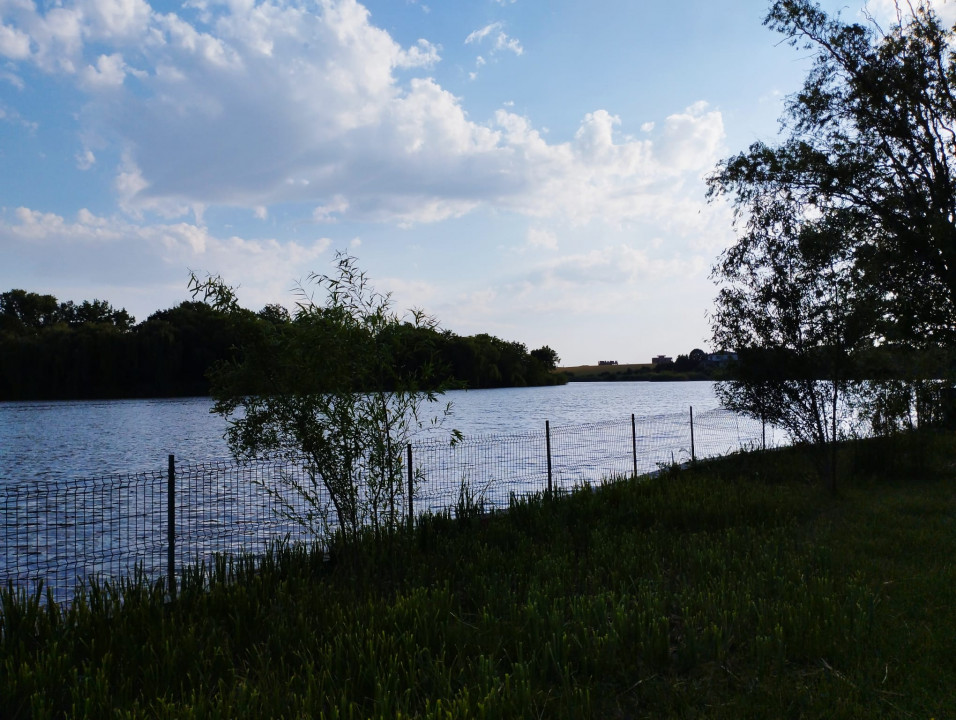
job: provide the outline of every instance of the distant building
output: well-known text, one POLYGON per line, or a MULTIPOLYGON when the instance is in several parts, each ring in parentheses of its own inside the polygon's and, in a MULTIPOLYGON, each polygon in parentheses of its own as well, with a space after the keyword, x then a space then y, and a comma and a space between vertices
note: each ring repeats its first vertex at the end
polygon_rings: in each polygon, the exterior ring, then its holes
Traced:
POLYGON ((614 360, 602 360, 598 362, 598 366, 619 365, 618 361, 614 360))
POLYGON ((669 356, 663 355, 659 355, 652 358, 651 365, 669 364, 673 363, 673 358, 669 356))

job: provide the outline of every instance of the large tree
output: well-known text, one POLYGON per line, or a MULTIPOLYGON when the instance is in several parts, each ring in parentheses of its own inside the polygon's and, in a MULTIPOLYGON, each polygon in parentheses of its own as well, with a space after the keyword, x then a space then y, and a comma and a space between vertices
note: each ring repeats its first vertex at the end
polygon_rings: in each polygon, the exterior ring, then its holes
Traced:
POLYGON ((898 22, 884 32, 875 24, 851 24, 830 16, 809 0, 780 0, 772 5, 765 23, 800 49, 810 51, 815 61, 802 90, 789 99, 783 121, 785 137, 777 146, 758 143, 721 164, 712 182, 711 192, 731 194, 738 209, 745 212, 759 198, 786 188, 794 200, 822 216, 835 216, 854 238, 853 258, 859 281, 879 289, 880 322, 873 335, 878 341, 924 347, 952 344, 956 332, 956 128, 956 57, 953 52, 954 31, 943 26, 931 8, 921 3, 899 7, 898 22))
MULTIPOLYGON (((839 435, 840 413, 852 377, 861 373, 859 358, 869 358, 868 374, 880 375, 872 360, 893 357, 888 348, 926 352, 950 349, 956 339, 956 61, 953 50, 954 31, 943 27, 931 8, 922 4, 898 6, 897 22, 885 32, 876 23, 852 24, 826 14, 810 0, 777 0, 770 10, 765 23, 800 49, 811 51, 814 63, 802 89, 787 101, 782 139, 777 145, 758 143, 721 163, 710 180, 710 196, 728 196, 734 205, 738 240, 717 263, 713 275, 722 287, 712 319, 715 344, 742 352, 739 380, 721 387, 725 405, 782 423, 796 439, 831 445, 839 435)), ((882 394, 878 383, 856 385, 858 405, 876 407, 882 394)))
POLYGON ((737 349, 739 358, 733 379, 717 384, 717 394, 724 406, 786 429, 794 440, 818 447, 818 468, 832 490, 836 489, 836 441, 846 433, 847 393, 854 379, 855 358, 872 344, 871 330, 876 312, 866 286, 859 283, 853 260, 854 238, 844 227, 830 225, 831 218, 818 218, 782 186, 777 193, 762 196, 748 207, 747 221, 736 243, 721 256, 713 272, 722 285, 711 316, 714 346, 737 349))

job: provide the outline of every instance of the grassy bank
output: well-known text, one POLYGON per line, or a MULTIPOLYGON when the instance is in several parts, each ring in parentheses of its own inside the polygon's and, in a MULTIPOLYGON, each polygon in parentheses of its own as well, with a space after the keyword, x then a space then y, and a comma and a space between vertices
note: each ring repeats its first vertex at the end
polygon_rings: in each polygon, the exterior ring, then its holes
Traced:
POLYGON ((559 499, 524 503, 493 517, 465 511, 461 519, 431 518, 413 534, 336 552, 328 564, 304 551, 284 551, 262 564, 245 563, 187 579, 176 602, 168 604, 144 583, 127 587, 121 604, 118 589, 99 589, 67 611, 4 593, 0 655, 0 717, 325 717, 329 718, 838 717, 942 718, 956 716, 956 444, 937 436, 920 443, 849 447, 843 459, 845 483, 836 500, 819 489, 799 451, 739 456, 691 471, 670 472, 642 483, 622 482, 559 499))
POLYGON ((558 368, 555 372, 563 375, 571 382, 643 381, 668 381, 711 380, 716 378, 717 371, 696 370, 688 371, 662 370, 650 364, 620 364, 607 366, 575 366, 558 368))

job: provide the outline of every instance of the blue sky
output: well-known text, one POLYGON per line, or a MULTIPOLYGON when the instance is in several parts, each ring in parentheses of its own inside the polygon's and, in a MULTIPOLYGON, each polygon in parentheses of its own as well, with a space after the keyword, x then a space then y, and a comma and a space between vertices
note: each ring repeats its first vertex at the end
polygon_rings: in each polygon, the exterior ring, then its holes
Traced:
MULTIPOLYGON (((356 254, 377 289, 392 291, 397 309, 422 307, 459 335, 486 332, 536 348, 548 343, 567 365, 649 361, 652 356, 708 348, 707 310, 716 291, 707 275, 718 254, 734 239, 729 208, 706 202, 704 179, 720 158, 776 135, 784 97, 799 88, 809 60, 761 25, 768 3, 755 1, 493 0, 188 0, 184 3, 137 0, 0 0, 0 289, 21 288, 75 300, 102 298, 142 318, 184 300, 189 270, 222 275, 249 308, 294 300, 292 288, 312 272, 328 272, 336 249, 356 254)), ((853 1, 822 5, 859 20, 864 4, 853 1)), ((893 3, 883 0, 867 5, 872 16, 886 22, 893 3)), ((952 2, 937 8, 952 23, 952 2)))

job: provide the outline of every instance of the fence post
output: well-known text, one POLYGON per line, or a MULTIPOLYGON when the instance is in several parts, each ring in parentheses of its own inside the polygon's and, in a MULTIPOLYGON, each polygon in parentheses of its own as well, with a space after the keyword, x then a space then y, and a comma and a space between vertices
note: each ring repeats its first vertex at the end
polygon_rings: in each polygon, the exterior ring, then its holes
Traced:
POLYGON ((407 480, 408 484, 407 505, 407 518, 408 530, 411 532, 414 528, 414 510, 413 499, 414 485, 413 481, 414 475, 412 461, 413 463, 412 444, 408 442, 407 449, 407 480))
POLYGON ((175 456, 171 453, 168 457, 167 517, 167 530, 168 550, 167 565, 169 594, 171 600, 175 600, 176 594, 175 563, 175 456))
POLYGON ((550 497, 553 489, 552 480, 552 464, 551 451, 550 428, 549 421, 546 419, 546 439, 547 461, 547 491, 550 497))
POLYGON ((694 428, 693 409, 690 405, 690 428, 691 450, 691 457, 692 463, 696 463, 695 446, 694 428))
POLYGON ((764 416, 762 413, 761 417, 762 429, 762 450, 766 451, 766 421, 764 416))
POLYGON ((637 476, 637 459, 636 436, 636 427, 635 414, 632 413, 631 417, 632 435, 632 446, 633 468, 633 474, 636 479, 637 476))

